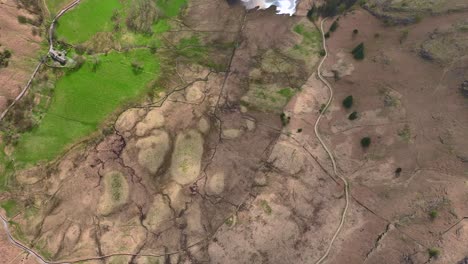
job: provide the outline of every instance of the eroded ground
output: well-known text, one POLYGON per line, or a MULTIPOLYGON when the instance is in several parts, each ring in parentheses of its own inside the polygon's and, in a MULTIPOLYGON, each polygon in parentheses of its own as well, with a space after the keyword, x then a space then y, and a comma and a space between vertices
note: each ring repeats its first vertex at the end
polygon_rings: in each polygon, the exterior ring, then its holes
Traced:
MULTIPOLYGON (((205 43, 225 43, 225 50, 216 49, 212 55, 219 67, 203 66, 180 55, 165 82, 166 86, 154 99, 126 110, 115 117, 111 131, 84 144, 79 144, 52 163, 17 172, 15 190, 3 196, 17 202, 16 213, 11 215, 16 237, 49 259, 58 260, 74 260, 117 253, 137 253, 141 256, 115 256, 105 259, 105 263, 313 263, 323 254, 336 227, 344 204, 343 188, 331 173, 330 161, 314 134, 314 123, 329 93, 314 72, 320 59, 321 39, 318 28, 305 17, 276 16, 273 10, 246 12, 242 6, 229 7, 224 1, 191 0, 179 26, 166 34, 167 39, 176 42, 185 36, 202 35, 205 43)), ((403 27, 388 27, 365 11, 358 9, 340 18, 337 30, 327 39, 330 55, 323 70, 335 89, 335 99, 319 128, 336 156, 340 173, 349 179, 351 198, 346 223, 327 260, 331 263, 456 263, 466 256, 466 204, 467 143, 464 132, 467 128, 466 102, 459 90, 460 83, 467 79, 466 32, 456 28, 465 21, 466 12, 427 18, 416 24, 403 27), (355 61, 350 52, 360 41, 365 43, 365 60, 355 61), (353 95, 354 105, 346 111, 341 102, 347 95, 353 95), (438 43, 453 43, 454 39, 461 43, 443 53, 438 43), (368 135, 373 140, 369 148, 361 148, 360 139, 368 135), (429 258, 429 248, 440 250, 438 257, 429 258), (359 113, 357 120, 347 120, 352 111, 359 113)))

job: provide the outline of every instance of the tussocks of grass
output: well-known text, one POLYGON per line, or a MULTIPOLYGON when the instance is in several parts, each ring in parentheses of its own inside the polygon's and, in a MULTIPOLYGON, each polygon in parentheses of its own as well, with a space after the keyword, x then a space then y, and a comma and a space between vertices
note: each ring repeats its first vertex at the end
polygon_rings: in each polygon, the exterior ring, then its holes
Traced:
POLYGON ((174 150, 172 157, 171 172, 173 179, 178 183, 183 185, 188 184, 195 180, 198 176, 200 172, 201 166, 201 160, 203 153, 203 139, 200 133, 194 130, 190 130, 190 131, 183 133, 178 134, 176 140, 174 150))
POLYGON ((271 215, 272 213, 272 209, 269 204, 266 200, 261 200, 260 203, 260 205, 263 210, 267 215, 271 215))
POLYGON ((129 187, 125 177, 119 172, 111 172, 104 175, 104 191, 99 201, 99 205, 98 210, 100 214, 104 215, 108 215, 115 211, 118 208, 122 206, 127 202, 129 195, 129 187))

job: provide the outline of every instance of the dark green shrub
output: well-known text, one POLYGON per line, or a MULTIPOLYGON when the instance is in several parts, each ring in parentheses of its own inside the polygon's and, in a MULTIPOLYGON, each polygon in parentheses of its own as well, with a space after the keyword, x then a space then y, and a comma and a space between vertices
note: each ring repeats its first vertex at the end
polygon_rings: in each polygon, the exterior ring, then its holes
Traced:
POLYGON ((365 137, 361 139, 361 143, 360 141, 362 147, 365 148, 369 147, 371 143, 371 138, 369 137, 365 137))
POLYGON ((351 53, 353 54, 353 57, 357 60, 363 60, 364 58, 364 43, 361 42, 361 43, 354 48, 351 53))
POLYGON ((326 55, 326 52, 323 48, 321 51, 320 49, 319 55, 323 57, 324 56, 326 55))
POLYGON ((359 33, 358 29, 354 29, 353 31, 353 35, 357 35, 359 33))
POLYGON ((281 122, 283 126, 287 126, 290 120, 290 117, 287 117, 285 113, 281 113, 280 116, 281 122))
POLYGON ((329 31, 334 32, 338 27, 339 26, 337 21, 335 20, 331 25, 329 31))
POLYGON ((436 218, 437 218, 438 214, 439 213, 435 210, 431 210, 429 213, 429 215, 432 221, 433 220, 436 218))
POLYGON ((302 128, 298 128, 300 129, 297 129, 297 133, 301 133, 303 129, 302 128))
POLYGON ((0 68, 5 67, 5 68, 8 67, 9 63, 9 58, 11 58, 12 54, 9 50, 5 50, 2 52, 0 52, 0 68))
POLYGON ((12 57, 11 56, 11 51, 7 50, 6 49, 3 53, 3 57, 8 58, 12 57))
POLYGON ((327 104, 321 104, 321 106, 319 110, 319 113, 323 113, 325 109, 326 105, 327 104))
POLYGON ((22 24, 25 24, 29 22, 28 18, 24 17, 26 16, 19 15, 17 18, 18 18, 18 22, 22 24))
POLYGON ((326 38, 329 38, 330 36, 330 32, 328 32, 324 34, 325 39, 326 38))
POLYGON ((429 257, 432 258, 437 258, 440 254, 440 250, 438 248, 432 247, 434 248, 429 248, 428 251, 429 257))
POLYGON ((403 168, 399 167, 395 170, 395 173, 398 177, 402 171, 402 169, 403 168))
POLYGON ((353 120, 357 119, 358 115, 359 114, 355 111, 351 113, 348 117, 349 120, 353 120))
POLYGON ((352 107, 353 103, 353 96, 351 95, 349 96, 348 96, 344 99, 342 103, 343 105, 346 109, 350 109, 352 107))

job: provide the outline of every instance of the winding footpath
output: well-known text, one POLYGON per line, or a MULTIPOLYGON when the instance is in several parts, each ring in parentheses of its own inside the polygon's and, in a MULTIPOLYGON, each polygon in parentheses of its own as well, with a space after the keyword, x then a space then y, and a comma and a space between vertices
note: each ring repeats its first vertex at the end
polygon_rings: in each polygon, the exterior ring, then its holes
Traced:
POLYGON ((326 45, 326 39, 324 35, 323 25, 326 20, 326 18, 321 21, 320 30, 322 35, 323 47, 325 54, 317 69, 317 74, 321 81, 326 85, 329 90, 330 95, 328 100, 325 106, 319 115, 315 123, 314 130, 315 134, 319 141, 322 146, 327 153, 331 161, 333 168, 333 172, 334 176, 338 177, 344 184, 345 199, 345 205, 341 215, 340 223, 337 228, 333 236, 330 241, 326 251, 319 260, 314 263, 318 264, 322 263, 328 256, 334 243, 342 228, 344 224, 346 219, 346 215, 349 205, 349 186, 347 180, 342 176, 338 174, 337 169, 336 161, 334 156, 321 137, 318 129, 320 121, 326 111, 330 105, 333 99, 334 95, 333 89, 329 82, 322 76, 321 71, 322 66, 324 62, 328 57, 328 53, 326 45))

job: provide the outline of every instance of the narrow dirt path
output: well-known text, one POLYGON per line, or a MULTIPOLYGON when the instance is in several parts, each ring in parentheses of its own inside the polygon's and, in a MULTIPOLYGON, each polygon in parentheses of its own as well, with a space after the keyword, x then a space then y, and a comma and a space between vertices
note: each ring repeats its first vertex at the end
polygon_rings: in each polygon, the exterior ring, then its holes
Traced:
POLYGON ((339 175, 337 171, 337 167, 334 155, 332 153, 323 140, 320 135, 318 128, 321 119, 330 105, 333 99, 334 95, 333 88, 326 79, 322 76, 321 71, 322 66, 324 62, 328 56, 328 51, 326 45, 326 39, 324 34, 323 25, 326 20, 326 18, 321 21, 320 30, 322 35, 323 47, 325 54, 317 69, 317 74, 321 81, 326 85, 329 90, 330 94, 329 98, 325 106, 319 115, 315 123, 314 130, 315 134, 319 141, 322 146, 327 153, 332 163, 334 176, 338 177, 342 181, 344 185, 345 199, 345 205, 341 215, 340 223, 337 228, 333 236, 330 241, 326 251, 320 259, 314 263, 318 264, 322 263, 328 256, 334 243, 342 228, 345 222, 346 218, 346 214, 348 209, 349 203, 349 186, 347 181, 344 177, 339 175))

